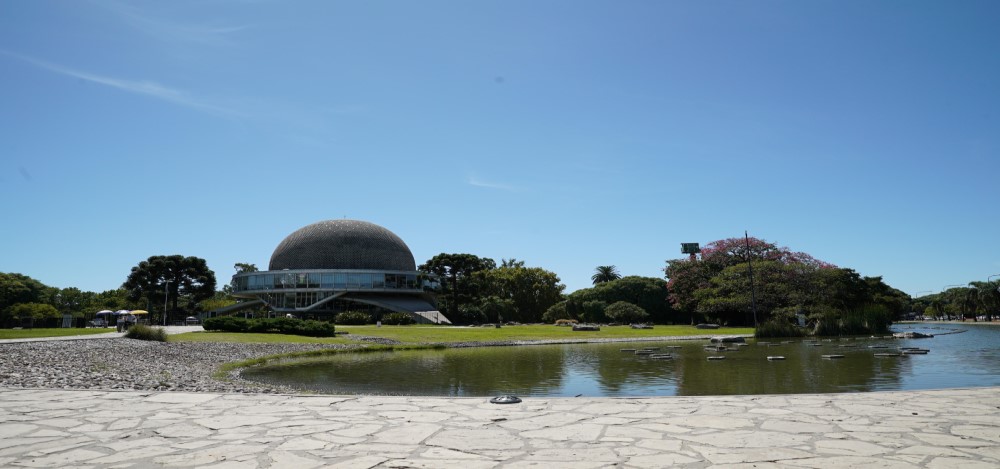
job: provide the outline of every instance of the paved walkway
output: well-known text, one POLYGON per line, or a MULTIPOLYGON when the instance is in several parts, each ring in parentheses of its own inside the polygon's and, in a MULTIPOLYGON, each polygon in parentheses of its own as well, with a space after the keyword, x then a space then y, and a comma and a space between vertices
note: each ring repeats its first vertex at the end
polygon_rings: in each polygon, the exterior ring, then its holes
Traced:
MULTIPOLYGON (((115 338, 124 336, 124 332, 119 332, 114 328, 107 328, 109 332, 96 334, 65 336, 28 338, 18 339, 0 339, 0 343, 34 342, 47 341, 83 340, 115 338)), ((200 332, 205 330, 200 324, 193 326, 152 326, 163 328, 168 335, 189 332, 200 332)))
POLYGON ((333 468, 593 468, 728 467, 869 468, 1000 468, 1000 387, 953 390, 807 395, 633 398, 527 398, 521 404, 495 405, 482 398, 389 397, 350 397, 159 392, 124 392, 0 389, 0 467, 68 467, 333 468))

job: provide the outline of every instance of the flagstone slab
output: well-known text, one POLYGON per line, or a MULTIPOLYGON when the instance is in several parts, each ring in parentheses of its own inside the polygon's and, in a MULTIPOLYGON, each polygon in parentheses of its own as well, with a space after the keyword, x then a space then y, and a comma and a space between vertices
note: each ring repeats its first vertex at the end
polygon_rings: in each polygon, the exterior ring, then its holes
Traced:
POLYGON ((563 426, 548 428, 532 431, 525 431, 520 434, 524 437, 531 438, 546 439, 558 441, 581 441, 592 442, 598 440, 605 427, 604 425, 584 424, 571 424, 563 426))
POLYGON ((321 460, 317 460, 297 455, 289 451, 277 450, 268 453, 269 462, 268 469, 311 469, 323 466, 324 462, 321 460))
POLYGON ((475 460, 473 461, 463 460, 457 461, 453 460, 431 459, 393 459, 386 462, 382 467, 387 467, 404 469, 491 469, 498 466, 501 463, 494 461, 475 460))
POLYGON ((497 428, 490 428, 478 430, 443 430, 425 441, 427 445, 437 446, 467 452, 475 452, 479 450, 495 450, 518 449, 525 445, 521 438, 528 435, 516 436, 505 430, 497 428))
POLYGON ((807 459, 815 456, 807 451, 788 448, 722 448, 707 446, 693 445, 692 448, 713 464, 736 464, 766 462, 780 460, 787 461, 797 459, 807 459))
POLYGON ((957 468, 964 469, 996 469, 998 466, 996 462, 988 462, 978 461, 973 458, 943 457, 936 457, 925 464, 926 469, 953 469, 957 468))
POLYGON ((440 425, 425 423, 411 423, 411 424, 396 426, 387 428, 377 433, 372 441, 377 442, 399 444, 410 444, 414 445, 419 444, 438 431, 442 429, 440 425))
POLYGON ((241 416, 224 416, 205 419, 197 419, 193 422, 212 430, 229 429, 243 427, 254 427, 280 421, 281 417, 271 416, 265 416, 261 415, 257 416, 239 415, 241 416))
POLYGON ((741 468, 795 468, 882 467, 887 468, 1000 467, 1000 388, 939 391, 763 396, 673 397, 629 399, 599 398, 526 398, 524 403, 498 407, 481 398, 454 398, 377 396, 343 397, 200 393, 195 398, 177 397, 186 393, 22 390, 0 389, 0 467, 150 467, 279 468, 284 467, 360 469, 400 467, 521 468, 636 468, 676 466, 741 468), (115 406, 79 405, 83 402, 113 402, 115 406))
POLYGON ((13 462, 11 466, 28 467, 65 467, 87 463, 94 459, 104 456, 104 454, 96 451, 85 449, 75 449, 70 451, 60 452, 39 457, 24 458, 13 462))

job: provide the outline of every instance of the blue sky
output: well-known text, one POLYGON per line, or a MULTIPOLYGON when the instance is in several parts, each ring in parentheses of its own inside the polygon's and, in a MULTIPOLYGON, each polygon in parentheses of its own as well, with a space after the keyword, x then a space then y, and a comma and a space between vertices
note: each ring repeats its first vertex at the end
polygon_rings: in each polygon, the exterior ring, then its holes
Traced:
POLYGON ((181 254, 205 258, 223 284, 240 261, 266 268, 271 252, 288 233, 319 220, 347 217, 379 223, 405 239, 419 264, 440 252, 466 252, 497 259, 514 257, 556 272, 571 291, 588 286, 595 266, 613 264, 625 275, 661 276, 665 260, 681 257, 679 244, 751 235, 875 277, 913 295, 1000 274, 1000 53, 1000 2, 845 1, 588 2, 580 1, 383 2, 224 0, 154 2, 74 1, 0 2, 0 196, 5 207, 0 232, 0 271, 24 273, 52 286, 98 291, 119 287, 134 265, 152 255, 181 254))

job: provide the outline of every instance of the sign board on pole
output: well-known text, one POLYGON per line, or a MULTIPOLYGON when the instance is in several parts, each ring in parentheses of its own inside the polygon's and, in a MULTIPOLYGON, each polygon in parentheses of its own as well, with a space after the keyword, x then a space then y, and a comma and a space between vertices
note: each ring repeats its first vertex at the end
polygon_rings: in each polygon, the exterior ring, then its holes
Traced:
POLYGON ((700 252, 699 243, 682 243, 682 254, 696 254, 700 252))

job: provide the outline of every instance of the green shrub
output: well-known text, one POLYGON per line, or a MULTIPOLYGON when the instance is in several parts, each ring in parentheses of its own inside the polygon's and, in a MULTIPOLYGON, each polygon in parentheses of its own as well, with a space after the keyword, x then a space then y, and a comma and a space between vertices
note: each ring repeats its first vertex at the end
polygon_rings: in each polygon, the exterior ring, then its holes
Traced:
POLYGON ((774 318, 758 325, 754 335, 757 338, 799 337, 805 336, 805 331, 801 328, 795 325, 783 318, 774 318))
POLYGON ((346 325, 361 325, 370 324, 372 321, 370 315, 362 312, 352 311, 347 311, 338 314, 335 319, 335 324, 346 325))
POLYGON ((335 335, 335 326, 328 322, 309 320, 302 320, 287 318, 263 319, 248 319, 233 317, 207 318, 203 324, 204 330, 230 332, 253 333, 276 333, 317 337, 330 337, 335 335))
POLYGON ((203 321, 203 328, 207 331, 236 332, 246 332, 248 329, 247 319, 229 316, 221 317, 208 318, 203 321))
POLYGON ((487 316, 478 305, 470 304, 462 304, 459 308, 458 318, 450 318, 454 324, 472 325, 483 324, 488 321, 487 316))
POLYGON ((128 329, 124 336, 127 338, 141 340, 165 342, 166 340, 166 331, 162 328, 149 326, 142 324, 135 324, 128 329))
POLYGON ((604 311, 605 316, 610 320, 625 324, 642 322, 648 319, 649 315, 643 308, 628 302, 622 301, 618 301, 606 307, 604 311))
POLYGON ((832 309, 825 309, 817 313, 810 315, 810 320, 815 321, 814 335, 821 336, 888 334, 891 323, 892 315, 888 309, 880 305, 868 305, 859 309, 843 312, 839 312, 832 309))
POLYGON ((399 312, 382 315, 381 322, 386 325, 408 325, 413 324, 416 322, 412 316, 408 314, 399 312))
POLYGON ((561 301, 548 308, 542 316, 542 321, 549 323, 558 323, 557 320, 572 319, 572 315, 567 310, 567 301, 561 301))
POLYGON ((578 313, 578 319, 587 323, 596 323, 605 322, 606 318, 605 311, 608 306, 607 302, 597 300, 583 302, 578 313))

